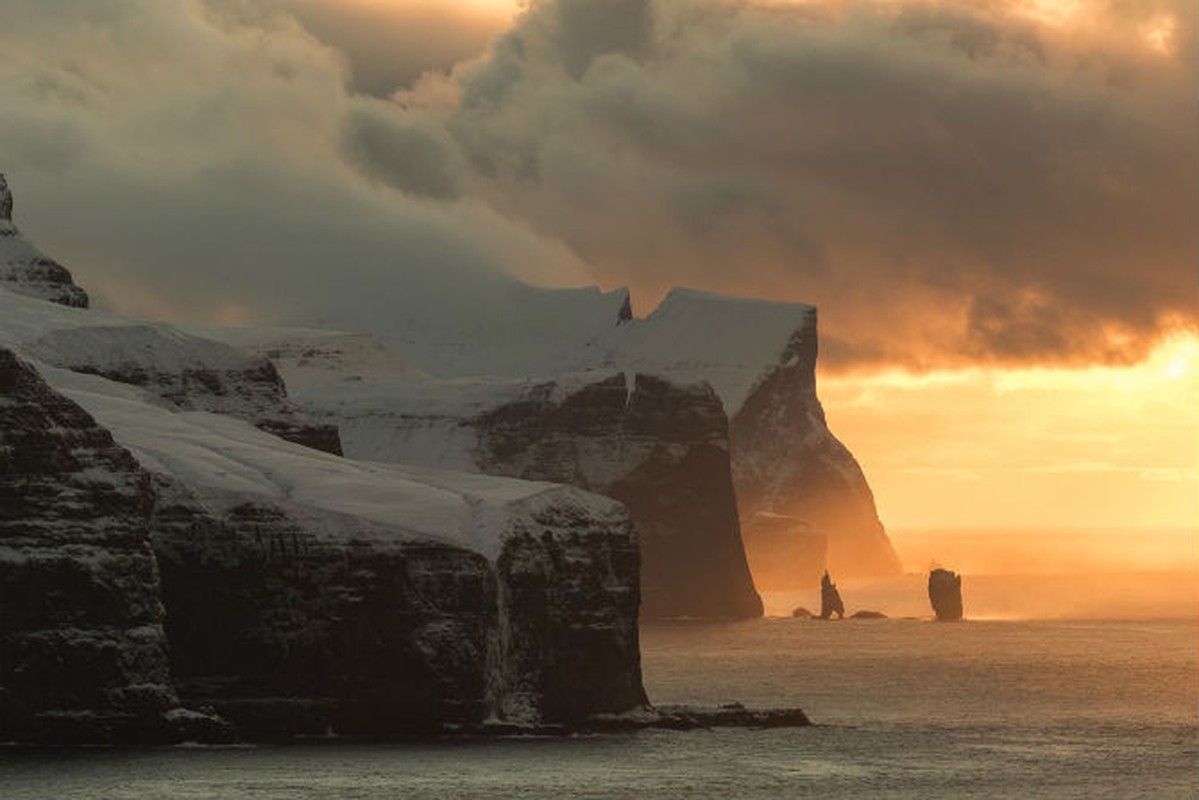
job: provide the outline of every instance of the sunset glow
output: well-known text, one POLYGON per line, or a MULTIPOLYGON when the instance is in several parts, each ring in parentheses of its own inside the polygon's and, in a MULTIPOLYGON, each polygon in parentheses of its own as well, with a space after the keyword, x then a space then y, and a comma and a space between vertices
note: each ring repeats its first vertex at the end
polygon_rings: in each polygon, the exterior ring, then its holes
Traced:
MULTIPOLYGON (((883 517, 892 527, 986 527, 1056 525, 1075 527, 1148 526, 1199 529, 1199 338, 1191 331, 1166 338, 1145 362, 1131 367, 980 369, 913 374, 902 372, 825 377, 820 388, 832 424, 864 463, 883 517)), ((1140 545, 1158 549, 1162 543, 1145 539, 1140 545)))

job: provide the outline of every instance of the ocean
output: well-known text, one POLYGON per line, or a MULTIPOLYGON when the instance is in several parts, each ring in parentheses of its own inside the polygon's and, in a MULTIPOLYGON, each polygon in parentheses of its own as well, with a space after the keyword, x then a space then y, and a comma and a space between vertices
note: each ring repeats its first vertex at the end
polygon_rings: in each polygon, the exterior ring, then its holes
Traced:
MULTIPOLYGON (((816 724, 811 728, 774 730, 648 731, 620 735, 441 740, 399 744, 313 744, 245 747, 105 748, 69 750, 0 749, 0 797, 9 800, 216 798, 255 800, 426 798, 832 798, 1199 798, 1199 616, 1146 619, 1046 619, 975 618, 961 624, 939 624, 923 619, 816 621, 777 617, 737 623, 674 622, 645 625, 642 638, 645 685, 654 702, 803 707, 816 724)), ((771 597, 775 608, 794 598, 771 597)))

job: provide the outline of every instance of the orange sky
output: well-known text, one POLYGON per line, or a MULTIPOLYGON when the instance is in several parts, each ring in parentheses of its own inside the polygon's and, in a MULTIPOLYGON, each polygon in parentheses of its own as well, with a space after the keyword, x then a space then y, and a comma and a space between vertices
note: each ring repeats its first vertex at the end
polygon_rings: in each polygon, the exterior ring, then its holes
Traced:
MULTIPOLYGON (((821 376, 820 392, 832 429, 858 457, 874 490, 881 517, 890 528, 1045 526, 1098 527, 1144 526, 1193 528, 1199 538, 1199 335, 1181 332, 1163 343, 1144 364, 1126 368, 990 368, 911 374, 896 372, 821 376)), ((1085 4, 1079 0, 1024 0, 1025 13, 1047 26, 1086 26, 1085 4)), ((1174 32, 1174 20, 1160 15, 1135 32, 1146 49, 1168 52, 1174 32)), ((512 12, 521 4, 516 0, 457 0, 496 12, 512 12)), ((1166 534, 1161 541, 1144 539, 1145 550, 1173 552, 1181 540, 1166 534)), ((764 0, 781 4, 810 3, 840 4, 826 0, 764 0)))
POLYGON ((1199 528, 1199 336, 1180 334, 1163 343, 1145 363, 1127 368, 1056 369, 1048 368, 958 370, 915 375, 898 372, 823 377, 819 390, 832 428, 862 462, 888 527, 1077 526, 1081 527, 1180 526, 1199 528))

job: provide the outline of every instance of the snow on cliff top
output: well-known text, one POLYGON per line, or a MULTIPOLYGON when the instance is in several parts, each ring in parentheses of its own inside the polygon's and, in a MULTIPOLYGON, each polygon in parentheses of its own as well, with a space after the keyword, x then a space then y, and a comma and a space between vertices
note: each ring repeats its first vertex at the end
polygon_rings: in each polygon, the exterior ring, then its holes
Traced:
POLYGON ((708 382, 721 399, 729 416, 735 415, 755 385, 783 360, 784 353, 795 332, 815 323, 815 307, 804 304, 731 297, 677 288, 670 292, 659 306, 647 318, 631 320, 608 333, 608 363, 625 371, 657 374, 679 383, 708 382))
MULTIPOLYGON (((257 497, 284 505, 302 515, 346 516, 372 523, 378 536, 403 540, 431 540, 477 552, 492 561, 498 557, 507 528, 505 523, 515 504, 569 503, 583 513, 603 518, 619 513, 620 504, 605 498, 553 484, 354 461, 296 445, 262 432, 238 419, 201 412, 171 412, 147 403, 139 389, 102 378, 38 364, 37 369, 53 387, 81 405, 124 446, 130 449, 146 468, 178 479, 212 503, 235 497, 238 502, 257 497)), ((342 539, 348 535, 339 525, 329 525, 324 534, 342 539)), ((354 527, 353 536, 364 536, 362 527, 354 527)))
POLYGON ((192 329, 199 333, 277 360, 291 392, 323 406, 356 407, 358 411, 393 406, 428 414, 440 403, 447 414, 458 414, 509 400, 526 385, 553 381, 565 389, 602 379, 616 372, 654 374, 680 384, 709 383, 722 400, 731 418, 758 382, 784 361, 787 346, 797 331, 815 328, 815 307, 804 304, 724 296, 677 288, 645 319, 622 319, 621 310, 628 305, 628 291, 622 289, 607 293, 598 290, 540 294, 538 304, 508 317, 512 330, 493 327, 494 322, 455 329, 452 319, 423 330, 398 317, 376 337, 310 329, 192 329))
POLYGON ((242 352, 224 343, 189 335, 166 323, 144 322, 97 310, 71 308, 13 292, 0 283, 0 342, 36 359, 58 365, 85 366, 101 369, 135 363, 144 368, 176 374, 186 369, 242 369, 252 365, 252 360, 242 352))

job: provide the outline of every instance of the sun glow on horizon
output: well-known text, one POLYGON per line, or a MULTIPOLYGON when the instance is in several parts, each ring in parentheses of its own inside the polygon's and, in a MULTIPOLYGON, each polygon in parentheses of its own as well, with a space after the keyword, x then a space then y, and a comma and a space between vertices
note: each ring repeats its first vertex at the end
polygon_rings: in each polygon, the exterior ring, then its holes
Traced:
POLYGON ((832 429, 858 458, 875 493, 883 523, 891 527, 1167 527, 1199 529, 1199 333, 1181 330, 1164 338, 1143 362, 1129 366, 989 368, 978 367, 921 374, 892 370, 871 374, 821 376, 820 394, 832 429))

